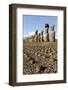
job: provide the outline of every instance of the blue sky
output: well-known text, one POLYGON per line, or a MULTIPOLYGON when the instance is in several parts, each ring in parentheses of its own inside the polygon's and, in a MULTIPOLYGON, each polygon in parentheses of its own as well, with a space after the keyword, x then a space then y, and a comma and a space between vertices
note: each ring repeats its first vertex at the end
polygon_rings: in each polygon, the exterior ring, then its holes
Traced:
MULTIPOLYGON (((33 15, 35 16, 31 15, 25 15, 23 16, 24 22, 24 28, 23 26, 24 30, 24 37, 27 37, 33 34, 34 34, 34 33, 37 29, 39 33, 40 32, 45 29, 44 28, 44 27, 47 22, 51 28, 51 25, 55 25, 56 36, 57 38, 57 18, 58 20, 57 16, 37 16, 33 15)), ((50 28, 49 29, 50 31, 50 28)))

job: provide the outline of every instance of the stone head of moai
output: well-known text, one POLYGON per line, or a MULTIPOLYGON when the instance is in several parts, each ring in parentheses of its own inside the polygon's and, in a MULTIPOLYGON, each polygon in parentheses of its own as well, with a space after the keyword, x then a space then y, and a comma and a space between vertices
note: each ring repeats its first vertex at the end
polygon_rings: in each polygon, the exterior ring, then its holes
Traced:
POLYGON ((45 24, 45 32, 48 33, 49 28, 49 24, 45 24))
POLYGON ((51 28, 52 31, 56 30, 55 29, 55 25, 52 25, 51 28))
POLYGON ((35 33, 35 35, 38 35, 38 30, 36 30, 35 33))

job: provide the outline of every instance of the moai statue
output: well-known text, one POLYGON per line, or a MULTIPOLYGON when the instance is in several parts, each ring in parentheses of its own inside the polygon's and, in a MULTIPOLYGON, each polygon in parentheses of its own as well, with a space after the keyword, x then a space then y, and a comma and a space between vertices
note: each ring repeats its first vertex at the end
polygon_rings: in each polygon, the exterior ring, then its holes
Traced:
POLYGON ((54 42, 55 40, 55 28, 54 30, 55 26, 56 25, 52 25, 50 30, 49 33, 49 41, 50 41, 54 42))
POLYGON ((38 42, 40 42, 40 36, 41 34, 39 32, 38 37, 38 42))
POLYGON ((48 42, 49 40, 49 32, 48 34, 49 28, 49 24, 45 24, 44 36, 44 42, 48 42))
POLYGON ((36 30, 35 33, 35 42, 38 42, 38 30, 36 30))
POLYGON ((43 42, 44 41, 43 34, 43 30, 40 35, 40 42, 43 42))

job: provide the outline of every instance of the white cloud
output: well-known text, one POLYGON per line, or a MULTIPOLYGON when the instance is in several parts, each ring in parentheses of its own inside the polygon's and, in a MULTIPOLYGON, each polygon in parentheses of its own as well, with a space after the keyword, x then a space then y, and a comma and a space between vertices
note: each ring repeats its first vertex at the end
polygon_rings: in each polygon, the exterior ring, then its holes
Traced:
POLYGON ((35 32, 28 32, 28 34, 25 34, 24 37, 28 37, 35 34, 35 32))
POLYGON ((30 36, 35 34, 35 32, 28 32, 29 37, 30 36))

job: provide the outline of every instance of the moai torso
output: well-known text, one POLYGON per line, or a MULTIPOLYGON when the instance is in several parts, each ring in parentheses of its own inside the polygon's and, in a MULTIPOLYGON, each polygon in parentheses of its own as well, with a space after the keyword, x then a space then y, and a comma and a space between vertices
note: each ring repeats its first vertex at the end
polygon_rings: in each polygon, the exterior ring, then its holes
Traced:
POLYGON ((38 42, 38 30, 36 30, 35 35, 35 42, 38 42))
POLYGON ((44 41, 43 34, 43 30, 40 35, 40 42, 43 42, 44 41))
POLYGON ((41 36, 39 32, 38 38, 38 42, 42 41, 40 39, 41 36))

